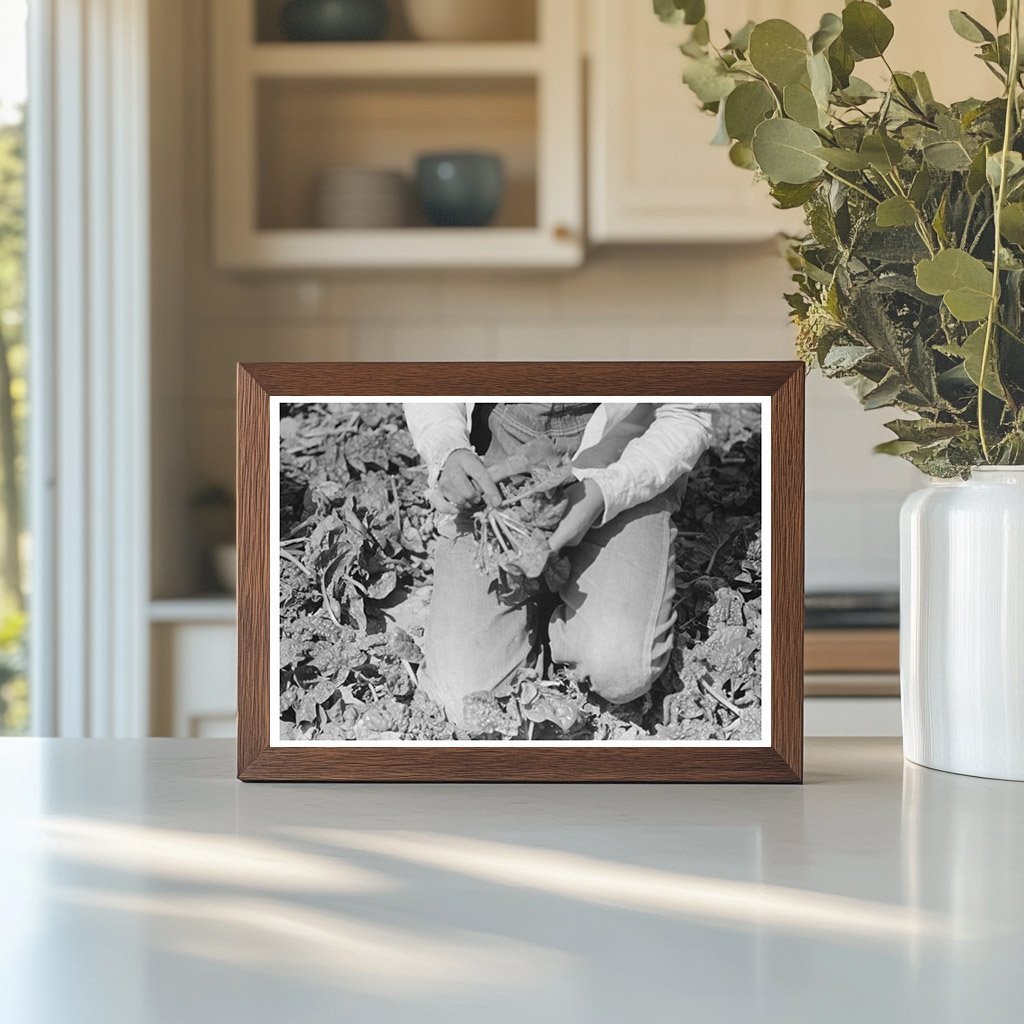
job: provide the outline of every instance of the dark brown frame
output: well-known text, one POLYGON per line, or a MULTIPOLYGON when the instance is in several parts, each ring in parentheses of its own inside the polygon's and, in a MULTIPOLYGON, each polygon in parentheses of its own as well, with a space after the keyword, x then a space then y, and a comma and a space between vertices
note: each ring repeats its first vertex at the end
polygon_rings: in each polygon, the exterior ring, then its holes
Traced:
POLYGON ((245 781, 290 781, 801 782, 803 749, 804 367, 800 362, 647 362, 639 363, 365 363, 239 364, 238 369, 238 458, 237 469, 239 576, 238 598, 238 778, 245 781), (770 747, 607 746, 581 747, 424 746, 394 747, 271 747, 268 692, 270 611, 269 548, 269 397, 296 395, 552 395, 727 395, 771 398, 772 520, 772 741, 770 747))

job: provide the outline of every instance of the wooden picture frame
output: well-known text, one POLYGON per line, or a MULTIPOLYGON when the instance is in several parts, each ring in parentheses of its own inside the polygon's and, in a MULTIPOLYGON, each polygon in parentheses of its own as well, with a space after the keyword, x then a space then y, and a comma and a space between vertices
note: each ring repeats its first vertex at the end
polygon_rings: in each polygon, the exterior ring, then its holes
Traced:
POLYGON ((796 783, 802 781, 803 734, 804 366, 795 362, 497 363, 329 363, 239 364, 237 377, 238 503, 238 778, 244 781, 688 782, 796 783), (770 568, 770 630, 762 642, 768 658, 770 736, 755 746, 634 743, 575 745, 450 744, 286 746, 271 744, 271 701, 278 698, 271 670, 271 444, 271 404, 283 396, 371 402, 414 396, 489 396, 518 399, 549 395, 588 397, 702 396, 761 399, 771 422, 762 444, 770 469, 770 541, 765 562, 770 568))

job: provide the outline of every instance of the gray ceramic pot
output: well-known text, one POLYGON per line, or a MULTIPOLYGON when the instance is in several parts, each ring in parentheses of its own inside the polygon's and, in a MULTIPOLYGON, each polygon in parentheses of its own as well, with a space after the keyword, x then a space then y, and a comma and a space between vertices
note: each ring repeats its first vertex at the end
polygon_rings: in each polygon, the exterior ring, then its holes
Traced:
POLYGON ((417 194, 428 220, 435 226, 477 227, 487 225, 496 215, 504 195, 504 172, 501 158, 493 154, 477 152, 449 152, 422 155, 417 162, 416 181, 417 194))
POLYGON ((291 0, 282 11, 281 17, 282 29, 287 39, 294 41, 366 41, 381 39, 386 32, 388 17, 387 0, 291 0))

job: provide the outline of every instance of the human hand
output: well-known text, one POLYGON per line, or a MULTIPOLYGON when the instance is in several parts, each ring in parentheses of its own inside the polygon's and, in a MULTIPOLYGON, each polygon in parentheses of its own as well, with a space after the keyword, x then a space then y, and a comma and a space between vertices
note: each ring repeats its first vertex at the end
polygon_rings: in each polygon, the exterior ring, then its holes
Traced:
POLYGON ((493 507, 501 504, 502 497, 491 474, 476 453, 467 449, 459 449, 451 453, 445 461, 438 479, 437 489, 443 498, 459 509, 469 509, 485 503, 493 507))
POLYGON ((569 499, 569 504, 564 515, 549 540, 549 545, 554 552, 559 553, 563 548, 576 546, 603 515, 605 508, 603 495, 597 484, 591 479, 573 482, 565 491, 569 499))

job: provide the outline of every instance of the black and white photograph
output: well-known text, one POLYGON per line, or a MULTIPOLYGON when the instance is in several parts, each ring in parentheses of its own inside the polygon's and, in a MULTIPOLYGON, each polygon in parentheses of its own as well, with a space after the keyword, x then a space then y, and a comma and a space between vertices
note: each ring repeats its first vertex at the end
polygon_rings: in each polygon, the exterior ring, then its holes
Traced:
POLYGON ((771 408, 768 400, 720 397, 572 400, 365 398, 271 398, 271 743, 278 746, 412 743, 766 745, 770 739, 769 593, 770 459, 761 457, 771 408))

